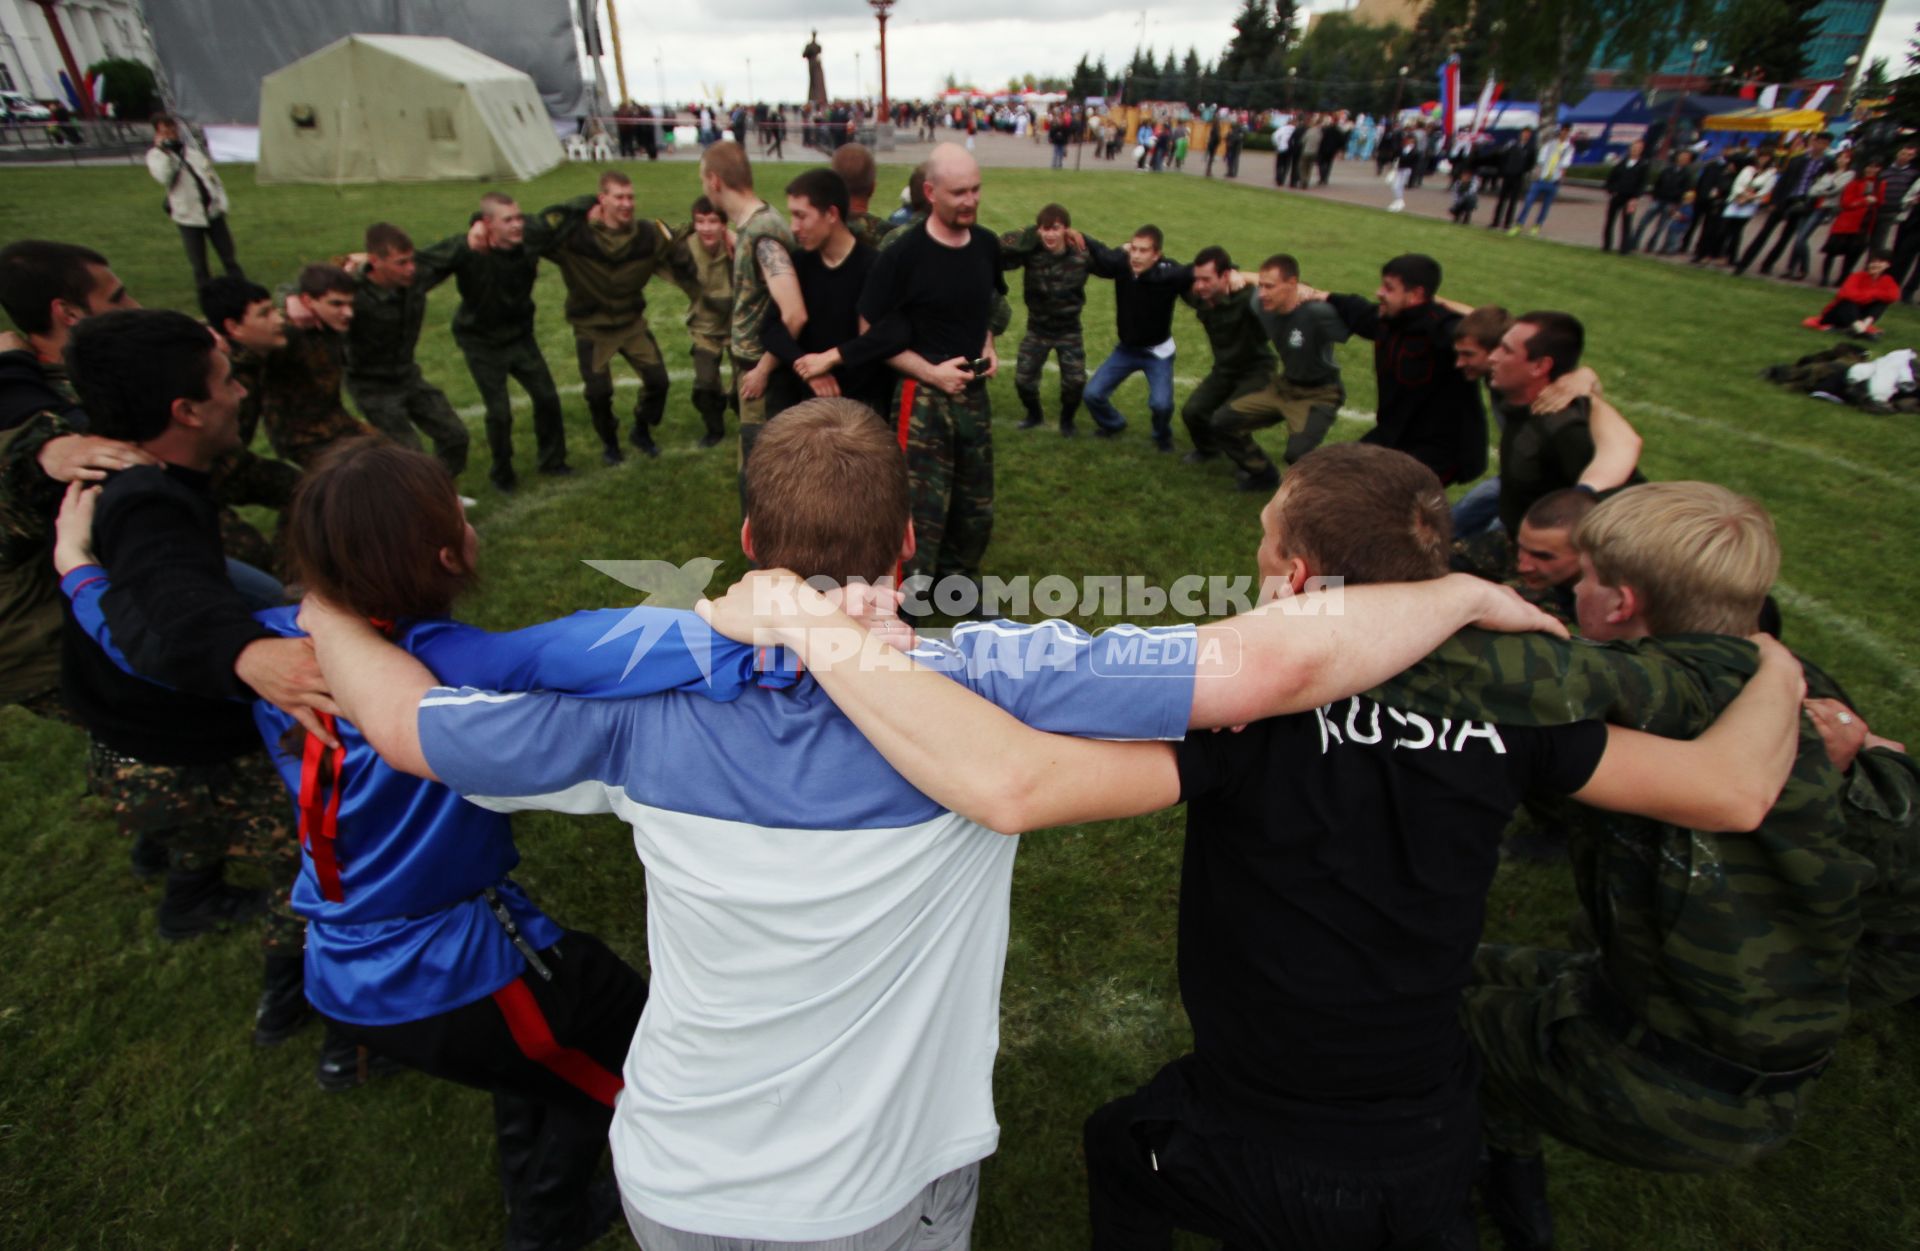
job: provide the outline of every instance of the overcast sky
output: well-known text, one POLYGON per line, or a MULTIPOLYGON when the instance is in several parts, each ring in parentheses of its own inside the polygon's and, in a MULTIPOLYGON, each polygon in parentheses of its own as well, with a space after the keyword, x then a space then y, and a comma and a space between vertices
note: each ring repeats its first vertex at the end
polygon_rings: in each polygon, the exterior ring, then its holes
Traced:
MULTIPOLYGON (((799 101, 808 86, 802 50, 817 25, 828 90, 832 95, 878 94, 877 26, 864 0, 813 0, 802 7, 787 0, 721 0, 676 4, 613 0, 619 6, 629 91, 637 99, 755 98, 799 101)), ((1215 58, 1228 42, 1240 0, 1205 0, 1131 8, 1115 7, 1112 0, 972 0, 962 5, 901 0, 889 23, 890 90, 897 98, 929 97, 942 87, 948 73, 984 89, 1000 89, 1013 74, 1069 73, 1081 53, 1104 54, 1110 67, 1125 63, 1142 38, 1162 57, 1168 48, 1196 48, 1203 60, 1215 58)), ((1906 42, 1920 18, 1920 0, 1888 0, 1869 56, 1887 56, 1896 76, 1903 64, 1906 42)), ((1345 9, 1347 0, 1307 0, 1302 11, 1345 9)), ((608 90, 617 92, 611 56, 607 58, 608 90)))

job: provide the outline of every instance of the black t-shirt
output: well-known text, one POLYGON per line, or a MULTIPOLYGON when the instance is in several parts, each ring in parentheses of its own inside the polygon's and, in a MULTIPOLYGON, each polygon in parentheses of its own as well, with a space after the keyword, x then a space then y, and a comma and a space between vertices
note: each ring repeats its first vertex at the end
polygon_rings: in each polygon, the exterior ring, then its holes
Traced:
POLYGON ((1189 806, 1180 906, 1178 963, 1183 998, 1196 1036, 1190 1079, 1207 1104, 1244 1118, 1246 1132, 1284 1138, 1305 1107, 1318 1122, 1356 1133, 1410 1133, 1469 1094, 1477 1070, 1458 1016, 1505 827, 1528 792, 1572 793, 1587 784, 1605 747, 1605 726, 1594 721, 1546 729, 1431 720, 1356 697, 1309 713, 1257 722, 1239 733, 1194 733, 1178 749, 1182 796, 1189 806))
POLYGON ((976 224, 970 228, 968 245, 954 249, 931 238, 924 222, 905 229, 910 233, 881 252, 869 275, 857 310, 872 325, 880 325, 891 313, 902 313, 911 327, 910 348, 935 365, 957 357, 980 357, 986 341, 994 295, 1007 292, 1000 266, 998 237, 976 224))

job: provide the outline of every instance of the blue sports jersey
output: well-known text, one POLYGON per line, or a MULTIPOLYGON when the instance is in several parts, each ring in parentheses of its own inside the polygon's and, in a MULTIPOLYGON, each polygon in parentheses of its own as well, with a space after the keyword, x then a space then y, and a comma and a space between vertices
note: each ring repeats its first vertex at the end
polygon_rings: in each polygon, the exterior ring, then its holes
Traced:
MULTIPOLYGON (((336 729, 345 751, 338 824, 339 901, 325 899, 311 851, 304 848, 292 906, 309 920, 306 994, 320 1012, 354 1024, 383 1025, 421 1019, 489 996, 524 971, 524 961, 480 894, 492 886, 530 944, 542 949, 561 933, 506 876, 519 861, 507 817, 469 804, 446 786, 389 769, 350 723, 338 719, 336 729)), ((794 682, 791 662, 779 655, 773 671, 757 673, 755 650, 717 636, 692 613, 613 609, 585 612, 528 629, 498 634, 444 619, 409 623, 394 640, 446 681, 570 693, 592 699, 614 699, 677 689, 731 701, 749 686, 784 687, 794 682), (632 639, 648 638, 644 654, 634 658, 632 639)), ((109 583, 99 567, 84 567, 62 579, 77 621, 123 668, 132 671, 107 630, 99 602, 109 583)), ((295 721, 265 700, 254 702, 255 721, 290 794, 299 794, 303 759, 279 745, 295 721)), ((298 637, 295 607, 257 612, 257 619, 280 636, 298 637)))

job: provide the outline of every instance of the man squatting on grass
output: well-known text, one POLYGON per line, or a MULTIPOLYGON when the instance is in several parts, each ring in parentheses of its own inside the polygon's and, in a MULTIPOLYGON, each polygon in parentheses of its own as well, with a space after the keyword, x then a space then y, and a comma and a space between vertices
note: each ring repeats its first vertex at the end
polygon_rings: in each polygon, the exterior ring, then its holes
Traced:
MULTIPOLYGON (((647 1248, 736 1247, 755 1237, 893 1247, 898 1232, 925 1221, 921 1246, 965 1245, 980 1159, 994 1148, 990 1079, 1013 844, 905 784, 819 689, 842 674, 807 630, 781 632, 810 662, 788 690, 750 689, 729 704, 677 694, 614 701, 437 689, 433 674, 357 619, 311 599, 304 617, 344 712, 396 768, 439 778, 487 807, 620 812, 632 825, 648 877, 652 998, 629 1055, 613 1133, 616 1169, 635 1234, 647 1248), (739 934, 768 936, 743 951, 739 934)), ((957 692, 996 721, 986 776, 1011 759, 1020 718, 1055 732, 1167 740, 1183 731, 1299 714, 1308 734, 1319 709, 1401 669, 1473 618, 1504 628, 1536 628, 1546 620, 1498 588, 1441 572, 1444 511, 1428 585, 1353 588, 1343 615, 1295 615, 1268 607, 1224 624, 1158 632, 1184 647, 1114 648, 1131 628, 1092 641, 1062 623, 973 625, 911 654, 950 675, 868 673, 879 639, 859 633, 853 680, 887 682, 885 707, 941 708, 957 692), (1014 675, 1002 663, 1009 634, 1046 662, 1014 675)), ((913 547, 904 470, 889 434, 854 404, 816 399, 770 425, 750 463, 743 545, 757 562, 844 582, 882 577, 913 547)), ((1494 726, 1463 726, 1454 736, 1512 794, 1535 776, 1596 802, 1625 802, 1708 824, 1764 805, 1768 763, 1798 701, 1797 678, 1781 664, 1713 735, 1679 748, 1689 780, 1738 758, 1747 778, 1710 805, 1664 797, 1662 765, 1641 736, 1589 726, 1551 735, 1517 736, 1503 758, 1494 726)), ((1454 1013, 1504 810, 1478 818, 1493 829, 1472 873, 1438 865, 1440 895, 1457 900, 1446 961, 1431 956, 1431 933, 1394 936, 1452 974, 1414 1008, 1386 1006, 1456 1041, 1433 1097, 1450 1111, 1419 1220, 1437 1225, 1464 1212, 1465 1171, 1451 1150, 1472 1126, 1470 1068, 1454 1013)), ((1180 798, 1173 749, 1125 744, 1088 774, 1084 809, 1042 812, 1055 790, 1036 772, 1010 787, 982 780, 993 801, 975 811, 1006 830, 1152 809, 1180 798), (1156 750, 1151 797, 1121 782, 1156 750)), ((957 744, 942 737, 930 752, 893 759, 932 792, 972 797, 947 774, 957 744)), ((748 586, 717 608, 735 633, 751 633, 748 586)), ((1270 506, 1262 570, 1282 552, 1270 506)), ((1228 752, 1260 735, 1209 740, 1207 749, 1228 752)))

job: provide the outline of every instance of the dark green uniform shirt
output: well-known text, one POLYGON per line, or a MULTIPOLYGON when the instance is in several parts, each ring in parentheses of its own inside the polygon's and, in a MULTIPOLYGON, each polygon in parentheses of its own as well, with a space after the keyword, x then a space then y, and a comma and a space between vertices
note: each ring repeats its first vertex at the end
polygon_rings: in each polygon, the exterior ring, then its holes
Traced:
POLYGON ((348 372, 356 379, 378 382, 406 382, 416 375, 415 353, 431 290, 448 276, 449 271, 436 265, 427 252, 416 252, 416 271, 413 283, 404 287, 385 287, 363 273, 356 277, 354 315, 346 336, 348 372))
POLYGON ((1304 301, 1289 313, 1268 313, 1255 299, 1247 306, 1278 353, 1286 381, 1299 386, 1337 385, 1341 381, 1335 346, 1350 337, 1350 330, 1334 309, 1323 301, 1304 301))
POLYGON ((1250 284, 1237 292, 1225 292, 1209 305, 1187 292, 1180 297, 1192 307, 1208 338, 1213 357, 1213 373, 1237 374, 1265 367, 1270 370, 1276 362, 1264 328, 1250 313, 1257 296, 1256 289, 1250 284))
POLYGON ((598 200, 590 195, 547 208, 528 220, 527 246, 557 263, 567 287, 566 318, 577 328, 592 330, 628 326, 644 318, 644 287, 658 266, 666 260, 674 234, 661 220, 637 218, 629 229, 617 232, 590 223, 586 217, 598 200))
POLYGON ((513 248, 476 251, 468 246, 465 233, 453 236, 415 254, 419 265, 453 276, 461 299, 451 325, 456 341, 481 345, 504 345, 531 335, 534 330, 536 306, 532 293, 537 278, 540 253, 526 243, 513 248))

